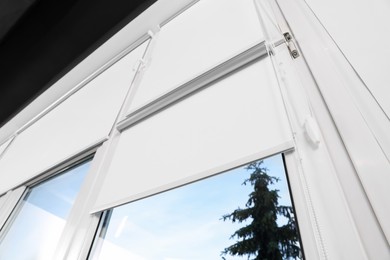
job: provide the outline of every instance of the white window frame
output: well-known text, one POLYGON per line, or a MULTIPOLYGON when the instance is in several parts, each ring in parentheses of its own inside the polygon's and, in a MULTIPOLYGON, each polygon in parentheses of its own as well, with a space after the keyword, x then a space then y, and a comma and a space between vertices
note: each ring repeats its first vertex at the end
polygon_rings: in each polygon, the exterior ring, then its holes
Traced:
MULTIPOLYGON (((318 59, 318 68, 308 66, 307 59, 314 59, 313 50, 321 56, 329 50, 334 51, 331 45, 326 45, 318 35, 318 31, 313 33, 310 26, 318 26, 317 22, 305 20, 309 15, 302 10, 309 10, 304 0, 293 2, 282 0, 271 0, 267 2, 255 0, 258 4, 259 12, 266 30, 272 30, 276 24, 282 33, 289 32, 302 41, 294 43, 300 54, 299 58, 291 60, 289 53, 284 53, 275 49, 275 69, 281 83, 281 90, 285 99, 286 107, 295 136, 295 153, 286 154, 286 161, 294 196, 298 214, 302 214, 301 222, 311 223, 307 225, 300 225, 302 237, 305 247, 305 254, 308 259, 337 259, 343 257, 354 259, 384 259, 389 257, 388 244, 360 182, 357 173, 358 167, 352 159, 355 155, 351 153, 342 132, 346 130, 335 119, 338 115, 333 113, 329 106, 334 105, 333 101, 329 104, 323 92, 334 90, 338 91, 345 86, 334 84, 326 89, 322 89, 313 74, 315 68, 324 73, 328 71, 322 64, 330 61, 326 59, 318 59), (328 212, 338 212, 332 215, 328 212), (324 154, 318 157, 319 152, 324 154)), ((347 98, 338 101, 337 110, 342 111, 346 105, 353 107, 347 98)), ((336 73, 327 75, 329 80, 334 82, 340 80, 336 73)), ((359 127, 353 126, 356 130, 361 131, 359 127)), ((344 76, 351 72, 346 70, 344 76)))

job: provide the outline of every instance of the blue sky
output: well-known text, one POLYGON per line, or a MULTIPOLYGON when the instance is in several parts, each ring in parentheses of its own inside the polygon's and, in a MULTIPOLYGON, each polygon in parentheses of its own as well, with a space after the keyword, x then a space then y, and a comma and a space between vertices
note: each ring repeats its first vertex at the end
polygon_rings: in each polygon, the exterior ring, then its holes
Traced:
POLYGON ((65 219, 69 212, 77 195, 81 185, 90 166, 91 162, 90 160, 71 169, 32 188, 30 193, 26 199, 30 203, 45 210, 57 216, 65 219))
POLYGON ((5 237, 1 240, 0 247, 0 259, 24 260, 29 259, 52 260, 54 252, 66 223, 66 219, 71 209, 90 164, 90 162, 86 162, 46 181, 32 187, 30 191, 19 206, 18 214, 13 220, 12 225, 7 224, 7 232, 5 237))

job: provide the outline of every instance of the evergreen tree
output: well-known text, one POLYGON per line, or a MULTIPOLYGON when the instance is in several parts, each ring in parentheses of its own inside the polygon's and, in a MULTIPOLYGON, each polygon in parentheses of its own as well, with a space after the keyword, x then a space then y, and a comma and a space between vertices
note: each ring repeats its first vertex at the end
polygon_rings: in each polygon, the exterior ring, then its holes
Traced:
POLYGON ((298 242, 298 234, 295 222, 293 208, 290 206, 278 206, 278 190, 270 190, 268 186, 280 180, 279 179, 268 175, 266 167, 262 167, 263 161, 258 161, 250 164, 245 168, 251 172, 249 179, 245 180, 243 184, 245 185, 249 184, 253 186, 254 190, 249 194, 249 198, 244 209, 238 208, 231 213, 223 216, 222 219, 240 223, 246 220, 252 220, 250 224, 241 228, 234 232, 231 238, 238 238, 236 243, 224 249, 221 255, 223 259, 228 255, 248 256, 255 260, 268 260, 291 259, 296 259, 300 257, 300 250, 298 242), (279 227, 277 224, 277 216, 283 216, 287 218, 287 224, 279 227))

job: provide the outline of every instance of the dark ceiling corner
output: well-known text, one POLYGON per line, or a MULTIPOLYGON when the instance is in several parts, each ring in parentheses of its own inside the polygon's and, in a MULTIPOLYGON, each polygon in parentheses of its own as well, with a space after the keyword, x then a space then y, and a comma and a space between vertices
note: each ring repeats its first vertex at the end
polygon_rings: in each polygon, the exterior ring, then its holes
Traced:
POLYGON ((70 70, 129 22, 157 0, 59 0, 55 1, 49 0, 0 0, 0 127, 31 102, 36 97, 70 70))

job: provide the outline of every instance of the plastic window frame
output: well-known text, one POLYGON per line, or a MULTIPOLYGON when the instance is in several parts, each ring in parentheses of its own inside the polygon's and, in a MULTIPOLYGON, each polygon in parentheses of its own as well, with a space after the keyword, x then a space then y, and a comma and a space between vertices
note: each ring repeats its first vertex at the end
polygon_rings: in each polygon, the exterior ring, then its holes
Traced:
MULTIPOLYGON (((367 240, 364 235, 355 233, 356 228, 361 228, 351 217, 354 213, 349 207, 353 208, 347 198, 349 190, 347 188, 354 185, 360 186, 355 183, 343 186, 344 192, 339 186, 347 177, 351 181, 351 175, 357 174, 351 162, 346 148, 324 100, 317 86, 316 82, 304 56, 306 50, 297 45, 302 56, 292 61, 288 54, 281 58, 285 64, 292 65, 281 68, 275 67, 275 72, 288 83, 283 83, 282 92, 285 98, 286 110, 290 119, 295 143, 296 151, 286 154, 286 164, 290 172, 292 191, 298 199, 296 204, 298 214, 302 214, 301 234, 305 245, 305 252, 308 259, 332 259, 336 257, 341 257, 340 246, 343 242, 342 238, 337 236, 338 230, 328 225, 329 216, 320 211, 314 201, 320 200, 315 193, 316 187, 311 179, 316 178, 311 175, 309 170, 318 162, 318 154, 322 153, 329 178, 338 183, 332 187, 333 193, 338 195, 339 204, 343 204, 344 208, 340 210, 337 219, 348 219, 344 231, 349 229, 348 239, 359 245, 352 251, 347 253, 353 258, 383 258, 383 249, 379 254, 375 247, 368 250, 363 240, 367 240), (319 139, 319 146, 314 145, 310 140, 305 140, 307 130, 301 120, 309 110, 314 120, 322 129, 318 131, 319 139), (293 84, 286 71, 294 71, 300 78, 299 82, 293 84), (338 171, 343 171, 344 180, 337 178, 338 171), (378 256, 375 257, 366 255, 369 250, 378 256), (335 239, 329 239, 331 232, 335 232, 335 239), (305 91, 301 97, 293 92, 305 91)), ((287 14, 297 17, 302 15, 293 8, 287 8, 296 4, 282 6, 280 2, 289 2, 282 0, 271 0, 264 2, 273 4, 271 14, 276 16, 272 28, 275 24, 284 32, 294 32, 294 28, 300 24, 286 20, 287 14)), ((370 220, 367 216, 371 214, 368 204, 368 211, 360 211, 359 216, 363 212, 366 216, 361 219, 370 220)), ((317 167, 315 175, 322 175, 324 170, 317 167)), ((329 186, 331 182, 325 181, 320 186, 329 186)), ((378 244, 377 239, 372 239, 372 244, 378 244)), ((382 248, 386 250, 385 245, 380 241, 382 248)), ((375 231, 378 239, 382 235, 375 231)), ((375 224, 375 219, 371 219, 371 224, 375 224)), ((358 204, 367 204, 365 200, 358 204)), ((323 202, 330 203, 329 199, 323 202)))

